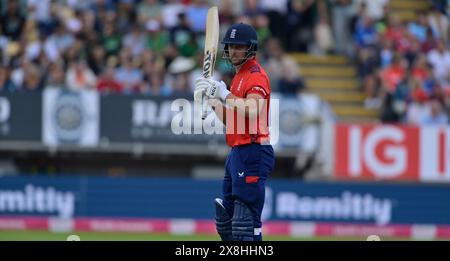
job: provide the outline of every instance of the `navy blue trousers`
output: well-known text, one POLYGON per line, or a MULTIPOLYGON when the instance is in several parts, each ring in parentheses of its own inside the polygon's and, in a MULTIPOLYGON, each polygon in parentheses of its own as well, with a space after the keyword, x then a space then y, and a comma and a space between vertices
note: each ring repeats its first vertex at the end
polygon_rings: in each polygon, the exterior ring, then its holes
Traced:
POLYGON ((254 222, 254 228, 261 228, 261 215, 263 208, 265 196, 265 183, 269 174, 273 170, 275 162, 274 153, 273 149, 271 145, 262 145, 255 143, 233 147, 226 160, 225 167, 225 174, 223 182, 223 193, 224 205, 231 218, 233 216, 234 202, 237 199, 246 204, 252 213, 254 222))

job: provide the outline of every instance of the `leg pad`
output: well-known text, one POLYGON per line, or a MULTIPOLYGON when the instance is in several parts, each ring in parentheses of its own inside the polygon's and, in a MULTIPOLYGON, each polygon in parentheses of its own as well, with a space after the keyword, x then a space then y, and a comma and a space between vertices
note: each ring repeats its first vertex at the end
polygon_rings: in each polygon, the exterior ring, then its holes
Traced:
POLYGON ((223 200, 219 198, 216 198, 214 202, 215 204, 216 214, 215 218, 216 228, 219 235, 221 237, 222 241, 232 241, 234 240, 232 234, 232 219, 228 213, 227 212, 223 204, 223 200))

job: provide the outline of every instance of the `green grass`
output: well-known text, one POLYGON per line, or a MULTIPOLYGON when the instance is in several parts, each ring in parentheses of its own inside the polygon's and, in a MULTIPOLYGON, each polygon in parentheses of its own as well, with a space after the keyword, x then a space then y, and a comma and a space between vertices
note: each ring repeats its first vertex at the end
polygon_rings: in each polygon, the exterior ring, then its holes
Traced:
MULTIPOLYGON (((82 241, 218 241, 219 237, 215 235, 174 235, 158 233, 128 233, 106 232, 83 232, 59 233, 44 231, 24 231, 4 230, 0 230, 0 241, 65 241, 70 234, 78 235, 82 241)), ((321 240, 330 241, 338 241, 342 240, 349 241, 363 241, 367 239, 360 237, 326 237, 304 238, 295 238, 287 236, 267 236, 263 238, 266 241, 290 241, 294 240, 323 241, 321 240)), ((382 240, 410 240, 405 238, 382 238, 382 240)))

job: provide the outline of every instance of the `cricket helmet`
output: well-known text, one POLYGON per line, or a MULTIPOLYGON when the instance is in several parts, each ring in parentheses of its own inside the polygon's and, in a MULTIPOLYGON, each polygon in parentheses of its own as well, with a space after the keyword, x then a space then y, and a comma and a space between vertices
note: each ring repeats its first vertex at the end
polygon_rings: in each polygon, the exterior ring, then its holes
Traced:
POLYGON ((256 53, 258 44, 257 33, 255 29, 250 25, 242 23, 238 23, 230 26, 227 31, 221 43, 224 44, 224 54, 228 57, 228 44, 240 44, 249 46, 246 57, 247 58, 256 53))

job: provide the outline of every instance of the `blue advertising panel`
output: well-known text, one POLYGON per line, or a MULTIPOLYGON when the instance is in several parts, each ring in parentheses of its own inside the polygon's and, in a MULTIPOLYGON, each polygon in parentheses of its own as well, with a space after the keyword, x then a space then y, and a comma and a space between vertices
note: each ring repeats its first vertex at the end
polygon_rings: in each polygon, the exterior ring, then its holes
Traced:
MULTIPOLYGON (((221 194, 221 182, 217 180, 201 180, 174 178, 142 178, 70 177, 4 177, 0 178, 0 215, 39 215, 69 217, 116 217, 212 219, 214 215, 213 199, 221 194)), ((266 203, 262 217, 267 220, 280 220, 293 221, 373 223, 378 225, 397 224, 450 224, 450 187, 443 185, 379 184, 313 183, 272 180, 267 184, 266 203)))

